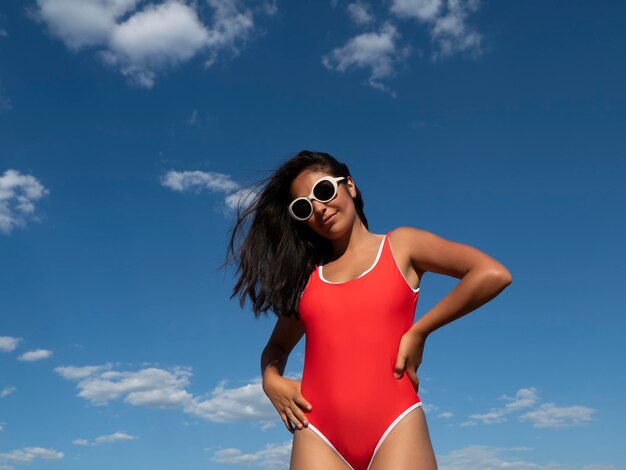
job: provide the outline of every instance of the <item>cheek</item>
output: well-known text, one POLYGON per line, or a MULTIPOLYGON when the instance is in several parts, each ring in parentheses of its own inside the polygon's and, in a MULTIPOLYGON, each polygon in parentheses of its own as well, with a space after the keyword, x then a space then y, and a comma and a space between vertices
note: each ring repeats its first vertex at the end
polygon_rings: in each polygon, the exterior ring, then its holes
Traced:
POLYGON ((338 207, 338 208, 341 212, 350 214, 356 212, 356 209, 353 200, 349 194, 347 194, 337 203, 338 207))
POLYGON ((313 215, 307 220, 306 225, 308 229, 314 232, 319 233, 319 228, 316 224, 315 220, 315 216, 313 215))

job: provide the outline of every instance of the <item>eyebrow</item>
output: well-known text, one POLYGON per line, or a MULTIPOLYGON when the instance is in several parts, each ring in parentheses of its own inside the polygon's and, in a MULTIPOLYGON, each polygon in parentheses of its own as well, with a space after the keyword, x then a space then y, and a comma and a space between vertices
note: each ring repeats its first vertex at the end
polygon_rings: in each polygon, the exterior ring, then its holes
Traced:
POLYGON ((331 175, 323 175, 321 176, 313 182, 313 184, 309 190, 307 194, 304 194, 300 196, 292 197, 292 200, 294 200, 301 197, 307 197, 310 193, 312 189, 315 185, 318 182, 323 178, 327 176, 333 176, 331 175))

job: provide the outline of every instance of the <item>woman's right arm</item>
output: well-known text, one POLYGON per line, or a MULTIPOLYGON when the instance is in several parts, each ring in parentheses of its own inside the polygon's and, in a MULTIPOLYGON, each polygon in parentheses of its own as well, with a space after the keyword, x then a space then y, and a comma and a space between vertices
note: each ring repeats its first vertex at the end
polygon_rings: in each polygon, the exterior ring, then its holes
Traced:
POLYGON ((284 370, 290 353, 305 333, 302 324, 296 317, 280 317, 277 321, 276 325, 268 342, 261 355, 261 369, 263 390, 273 403, 289 432, 294 433, 293 423, 299 428, 307 426, 308 422, 301 408, 302 407, 310 411, 311 406, 300 393, 300 382, 295 380, 283 377, 284 370))
POLYGON ((283 375, 287 360, 290 353, 300 340, 304 334, 304 329, 300 320, 293 317, 279 317, 273 331, 262 354, 261 361, 261 371, 264 381, 267 373, 271 377, 277 375, 283 375))

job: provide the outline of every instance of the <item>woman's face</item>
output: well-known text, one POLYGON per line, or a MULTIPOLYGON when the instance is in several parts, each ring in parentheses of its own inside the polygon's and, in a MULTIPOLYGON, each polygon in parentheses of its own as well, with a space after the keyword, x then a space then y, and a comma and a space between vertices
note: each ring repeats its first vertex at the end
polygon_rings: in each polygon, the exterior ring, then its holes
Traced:
MULTIPOLYGON (((311 201, 313 208, 313 213, 309 219, 298 223, 304 224, 316 233, 326 238, 333 238, 353 226, 354 221, 357 216, 353 200, 356 196, 356 189, 351 176, 337 183, 337 195, 331 200, 325 203, 314 200, 311 201)), ((309 195, 315 182, 324 176, 335 176, 323 171, 303 170, 292 182, 290 188, 291 200, 300 197, 309 195)))

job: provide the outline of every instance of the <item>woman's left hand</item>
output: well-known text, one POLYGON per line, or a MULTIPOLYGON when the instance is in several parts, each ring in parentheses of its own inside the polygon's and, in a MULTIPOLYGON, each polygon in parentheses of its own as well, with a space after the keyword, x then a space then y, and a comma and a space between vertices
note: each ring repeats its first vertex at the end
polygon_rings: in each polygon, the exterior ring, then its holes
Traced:
POLYGON ((400 379, 405 369, 417 393, 419 386, 419 382, 416 371, 421 363, 426 337, 422 334, 413 330, 408 330, 402 337, 399 344, 398 353, 394 371, 394 375, 396 379, 400 379))

